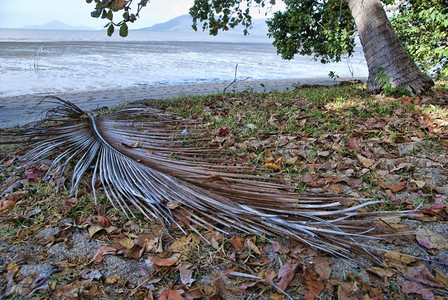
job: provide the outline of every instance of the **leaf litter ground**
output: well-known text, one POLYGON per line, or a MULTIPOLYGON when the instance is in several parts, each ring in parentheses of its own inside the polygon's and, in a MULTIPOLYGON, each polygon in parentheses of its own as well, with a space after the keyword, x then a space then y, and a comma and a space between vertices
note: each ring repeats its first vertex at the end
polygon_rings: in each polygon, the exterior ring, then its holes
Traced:
MULTIPOLYGON (((445 85, 439 85, 431 96, 393 98, 366 94, 363 85, 356 84, 333 87, 305 87, 283 92, 257 93, 249 92, 199 97, 184 97, 167 101, 146 101, 142 103, 200 121, 214 136, 211 143, 231 151, 248 166, 260 168, 278 178, 294 182, 297 193, 312 192, 384 200, 369 210, 402 210, 420 208, 412 217, 385 221, 386 226, 415 233, 405 238, 394 236, 384 238, 379 247, 387 249, 382 259, 389 268, 370 266, 361 267, 343 259, 332 257, 286 239, 246 235, 234 231, 229 237, 212 230, 200 232, 212 243, 207 244, 196 234, 183 235, 178 229, 167 232, 158 224, 150 224, 141 217, 129 220, 113 209, 105 198, 101 198, 98 205, 94 205, 88 179, 84 183, 78 198, 70 197, 64 188, 55 193, 59 180, 66 185, 63 176, 51 182, 41 181, 50 162, 17 169, 16 164, 24 149, 2 146, 0 188, 2 195, 0 205, 1 298, 45 298, 202 299, 283 299, 282 290, 295 299, 305 298, 376 299, 434 299, 447 297, 448 206, 447 201, 448 91, 445 85), (418 258, 403 256, 402 251, 413 254, 418 258), (421 258, 433 260, 424 263, 421 258)), ((176 128, 187 140, 189 128, 176 128)), ((137 123, 144 120, 129 120, 137 123)))

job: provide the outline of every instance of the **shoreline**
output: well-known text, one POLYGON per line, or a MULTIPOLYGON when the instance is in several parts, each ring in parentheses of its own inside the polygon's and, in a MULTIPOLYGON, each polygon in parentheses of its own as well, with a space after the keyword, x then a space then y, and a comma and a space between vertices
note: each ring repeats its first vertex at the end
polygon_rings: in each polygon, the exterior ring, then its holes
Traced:
MULTIPOLYGON (((5 128, 24 125, 30 122, 38 120, 39 114, 43 109, 47 108, 45 104, 41 105, 36 109, 39 102, 46 96, 57 96, 63 99, 71 101, 82 109, 89 111, 106 106, 111 107, 124 102, 132 102, 145 99, 165 99, 183 96, 215 94, 222 92, 225 88, 231 84, 231 80, 227 82, 156 86, 136 87, 90 91, 82 91, 48 94, 9 96, 0 97, 0 128, 5 128)), ((353 77, 355 78, 339 78, 335 80, 328 78, 312 78, 269 80, 237 81, 227 88, 227 92, 238 91, 242 91, 250 89, 257 92, 292 89, 296 86, 311 85, 317 85, 328 86, 340 84, 341 82, 353 80, 365 80, 365 78, 353 77)))

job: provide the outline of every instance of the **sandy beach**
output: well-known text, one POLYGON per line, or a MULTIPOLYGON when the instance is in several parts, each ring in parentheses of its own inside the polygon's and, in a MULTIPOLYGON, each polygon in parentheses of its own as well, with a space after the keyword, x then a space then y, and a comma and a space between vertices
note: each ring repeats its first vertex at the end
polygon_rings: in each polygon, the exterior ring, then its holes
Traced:
MULTIPOLYGON (((71 101, 83 109, 89 111, 106 106, 111 107, 124 102, 129 102, 146 99, 164 99, 176 97, 184 95, 202 95, 218 93, 222 92, 232 82, 223 82, 221 83, 209 83, 186 85, 171 85, 139 87, 134 87, 123 89, 114 89, 91 91, 72 92, 53 94, 49 94, 71 101)), ((4 128, 24 125, 30 122, 38 120, 40 112, 47 107, 43 104, 36 109, 37 105, 46 95, 38 94, 40 95, 28 95, 0 97, 0 128, 4 128)), ((298 85, 334 85, 344 81, 357 79, 364 80, 364 78, 339 78, 335 80, 328 78, 313 78, 311 79, 260 80, 254 81, 240 81, 235 83, 228 88, 226 92, 237 91, 242 91, 250 89, 257 92, 291 89, 298 85)))

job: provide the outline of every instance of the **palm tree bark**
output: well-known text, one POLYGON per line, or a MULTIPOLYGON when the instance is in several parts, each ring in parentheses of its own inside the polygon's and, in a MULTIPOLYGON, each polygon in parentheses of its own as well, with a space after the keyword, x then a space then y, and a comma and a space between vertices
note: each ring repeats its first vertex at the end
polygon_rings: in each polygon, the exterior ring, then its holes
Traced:
POLYGON ((380 1, 378 0, 347 0, 356 24, 367 63, 369 74, 367 85, 367 89, 371 92, 379 92, 383 84, 378 82, 376 79, 382 72, 389 78, 391 86, 396 88, 407 87, 412 94, 419 95, 428 91, 434 84, 433 80, 427 75, 420 71, 398 38, 388 19, 380 1))

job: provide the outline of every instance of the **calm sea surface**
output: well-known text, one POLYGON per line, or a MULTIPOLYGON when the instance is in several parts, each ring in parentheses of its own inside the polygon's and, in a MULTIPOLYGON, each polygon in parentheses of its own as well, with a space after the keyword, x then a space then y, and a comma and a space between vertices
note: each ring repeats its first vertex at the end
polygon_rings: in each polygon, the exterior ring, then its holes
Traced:
MULTIPOLYGON (((321 65, 310 58, 299 56, 291 61, 282 60, 267 38, 251 37, 222 36, 217 38, 195 33, 163 33, 143 31, 131 31, 129 37, 124 39, 119 37, 109 38, 104 31, 61 31, 39 30, 0 29, 0 96, 6 96, 88 90, 100 90, 112 88, 124 88, 136 86, 183 84, 230 81, 234 79, 235 67, 238 63, 237 79, 275 79, 327 77, 331 70, 341 77, 348 77, 352 75, 346 61, 336 64, 321 65)), ((354 76, 358 77, 367 76, 367 70, 362 53, 359 51, 350 61, 354 76)))

